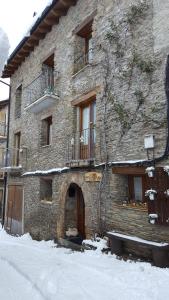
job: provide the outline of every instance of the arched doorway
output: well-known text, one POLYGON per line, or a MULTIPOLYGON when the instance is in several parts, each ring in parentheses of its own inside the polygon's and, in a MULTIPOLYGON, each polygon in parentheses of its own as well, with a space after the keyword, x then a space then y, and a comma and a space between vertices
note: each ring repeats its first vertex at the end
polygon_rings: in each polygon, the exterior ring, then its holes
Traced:
POLYGON ((66 232, 73 229, 77 229, 77 234, 81 239, 85 239, 85 207, 83 195, 81 188, 76 184, 72 183, 69 187, 66 195, 65 208, 65 234, 66 236, 66 232))

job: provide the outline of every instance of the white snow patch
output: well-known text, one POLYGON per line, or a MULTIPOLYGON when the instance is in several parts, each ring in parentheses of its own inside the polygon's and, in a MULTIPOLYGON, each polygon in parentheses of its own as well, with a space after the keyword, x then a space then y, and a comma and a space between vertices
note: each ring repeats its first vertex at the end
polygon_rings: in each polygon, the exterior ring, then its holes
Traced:
POLYGON ((137 159, 139 160, 134 160, 120 161, 115 161, 108 163, 111 164, 133 164, 141 162, 146 162, 146 160, 140 159, 142 160, 137 159))
POLYGON ((115 300, 119 300, 123 299, 128 300, 134 299, 141 300, 147 300, 154 299, 159 300, 168 298, 169 269, 162 269, 154 267, 147 263, 136 263, 129 261, 126 262, 118 260, 114 255, 104 255, 97 251, 73 252, 68 249, 54 247, 54 242, 39 242, 32 240, 28 234, 21 237, 13 237, 6 234, 4 230, 0 230, 0 280, 1 284, 0 293, 0 299, 9 300, 16 300, 20 299, 29 300, 68 300, 86 300, 90 299, 95 300, 101 300, 106 299, 115 300))
POLYGON ((46 8, 52 4, 53 0, 48 0, 46 7, 39 11, 33 18, 33 21, 32 19, 29 25, 28 23, 28 27, 27 30, 24 35, 25 37, 29 37, 30 36, 30 32, 33 27, 38 19, 41 18, 43 12, 46 8))
POLYGON ((153 245, 158 247, 167 246, 169 245, 168 243, 160 243, 152 241, 150 241, 140 238, 133 236, 126 235, 118 233, 111 231, 113 232, 108 232, 108 234, 113 234, 111 235, 127 239, 134 241, 139 242, 146 244, 153 245))
POLYGON ((68 170, 70 168, 66 167, 62 167, 64 168, 55 168, 47 170, 43 171, 45 170, 39 170, 27 172, 26 172, 21 176, 32 175, 46 175, 56 172, 56 173, 60 173, 64 171, 64 170, 68 170))
POLYGON ((107 248, 107 241, 105 239, 97 238, 95 239, 97 240, 88 240, 90 239, 83 240, 83 243, 89 245, 93 246, 97 248, 95 251, 97 252, 101 252, 102 249, 107 248))

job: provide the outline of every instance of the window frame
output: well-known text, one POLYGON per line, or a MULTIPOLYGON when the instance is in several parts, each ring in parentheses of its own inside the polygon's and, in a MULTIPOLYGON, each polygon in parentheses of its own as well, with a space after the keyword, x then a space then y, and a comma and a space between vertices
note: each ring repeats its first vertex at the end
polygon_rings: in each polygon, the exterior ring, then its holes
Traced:
POLYGON ((51 177, 40 177, 40 201, 43 202, 52 203, 53 199, 53 178, 51 177), (45 183, 46 185, 49 181, 51 186, 50 189, 51 187, 51 192, 49 196, 45 196, 45 197, 42 196, 43 192, 46 193, 43 191, 41 189, 43 185, 43 188, 45 183))
POLYGON ((53 119, 52 115, 49 116, 41 120, 41 133, 40 144, 42 147, 49 146, 52 144, 52 129, 53 119))
POLYGON ((146 181, 145 175, 138 174, 134 174, 132 175, 128 175, 128 199, 129 203, 137 203, 135 204, 143 203, 141 204, 147 203, 147 200, 145 196, 145 189, 146 191, 145 183, 145 179, 146 181), (135 177, 143 179, 142 180, 142 201, 137 201, 139 200, 134 199, 134 178, 137 178, 135 177))

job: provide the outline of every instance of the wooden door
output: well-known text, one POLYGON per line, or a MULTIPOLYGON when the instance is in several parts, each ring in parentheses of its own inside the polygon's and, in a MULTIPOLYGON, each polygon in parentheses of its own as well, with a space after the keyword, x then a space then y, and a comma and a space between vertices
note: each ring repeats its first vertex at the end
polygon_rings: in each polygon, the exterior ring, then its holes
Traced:
POLYGON ((78 187, 76 191, 77 205, 77 228, 79 233, 82 237, 84 240, 85 236, 85 208, 84 201, 83 197, 82 192, 78 187))
POLYGON ((22 221, 23 201, 23 186, 21 185, 9 185, 8 188, 7 208, 6 212, 5 227, 10 233, 17 234, 21 235, 23 233, 22 230, 22 225, 23 227, 22 221))
POLYGON ((80 132, 80 159, 89 159, 94 157, 94 151, 95 137, 95 133, 96 113, 96 102, 94 101, 82 107, 81 108, 81 113, 80 132))

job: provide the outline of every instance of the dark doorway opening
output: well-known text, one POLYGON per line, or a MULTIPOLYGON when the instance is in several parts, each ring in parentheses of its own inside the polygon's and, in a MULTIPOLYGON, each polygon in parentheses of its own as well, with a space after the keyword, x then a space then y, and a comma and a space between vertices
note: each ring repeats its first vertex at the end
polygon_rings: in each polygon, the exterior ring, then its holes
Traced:
POLYGON ((77 185, 73 183, 69 186, 69 188, 67 192, 65 206, 65 237, 72 242, 80 244, 85 237, 85 207, 83 195, 81 188, 77 185))

